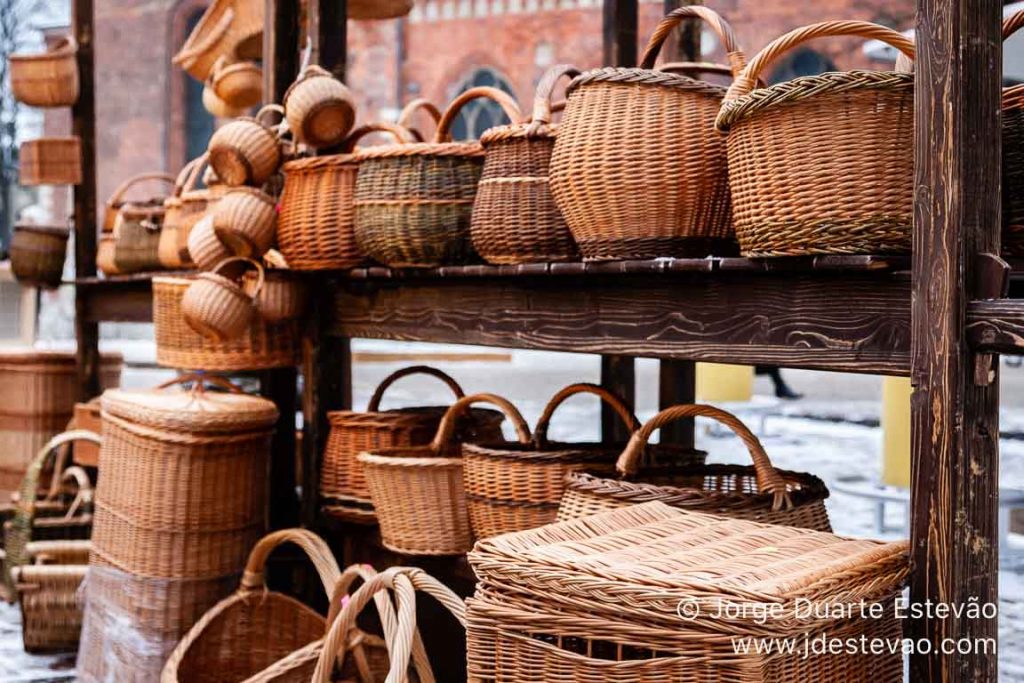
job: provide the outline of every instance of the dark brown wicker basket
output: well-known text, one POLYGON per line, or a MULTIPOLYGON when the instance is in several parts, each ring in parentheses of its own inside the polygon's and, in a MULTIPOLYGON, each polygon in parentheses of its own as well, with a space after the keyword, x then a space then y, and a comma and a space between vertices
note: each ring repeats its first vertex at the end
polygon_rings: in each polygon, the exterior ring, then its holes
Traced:
POLYGON ((18 225, 14 230, 10 247, 11 270, 19 282, 24 285, 48 289, 56 288, 60 285, 62 277, 69 231, 68 227, 52 226, 18 225))

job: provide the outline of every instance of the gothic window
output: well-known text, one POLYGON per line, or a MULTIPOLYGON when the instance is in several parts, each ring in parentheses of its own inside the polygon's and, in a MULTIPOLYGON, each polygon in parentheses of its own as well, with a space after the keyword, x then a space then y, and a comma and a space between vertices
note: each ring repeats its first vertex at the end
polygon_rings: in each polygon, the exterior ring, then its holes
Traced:
MULTIPOLYGON (((184 136, 186 159, 192 159, 202 155, 206 150, 209 139, 214 129, 214 118, 205 108, 202 101, 203 84, 190 77, 186 77, 184 92, 184 136)), ((188 17, 186 25, 186 35, 190 34, 202 16, 204 10, 200 8, 193 11, 188 17)))
MULTIPOLYGON (((499 125, 510 123, 500 106, 492 100, 485 98, 479 98, 466 104, 462 109, 452 126, 452 135, 455 140, 477 139, 486 129, 499 125)), ((482 86, 494 87, 514 95, 511 85, 496 70, 489 68, 482 68, 475 71, 458 89, 457 95, 473 87, 482 86)))

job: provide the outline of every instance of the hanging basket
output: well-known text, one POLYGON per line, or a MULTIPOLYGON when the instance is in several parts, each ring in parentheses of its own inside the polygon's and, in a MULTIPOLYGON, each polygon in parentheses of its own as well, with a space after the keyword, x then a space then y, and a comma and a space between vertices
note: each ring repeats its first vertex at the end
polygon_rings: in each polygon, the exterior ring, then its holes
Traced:
POLYGON ((360 454, 357 459, 363 468, 380 525, 382 544, 394 552, 405 555, 458 555, 470 551, 474 541, 469 519, 463 479, 462 444, 454 438, 456 420, 472 403, 485 402, 499 407, 512 422, 520 441, 525 444, 530 440, 529 429, 516 408, 506 400, 492 394, 476 394, 458 399, 444 415, 431 445, 374 449, 360 454))
POLYGON ((53 107, 72 106, 77 102, 79 94, 79 77, 76 57, 78 48, 77 42, 71 35, 61 39, 43 54, 14 54, 9 56, 11 90, 16 100, 28 106, 41 107, 53 107))
POLYGON ((239 186, 244 185, 259 186, 266 182, 279 167, 282 159, 281 149, 277 133, 264 120, 272 113, 284 114, 279 105, 266 105, 253 117, 242 117, 229 122, 216 130, 210 140, 208 147, 210 165, 222 181, 229 186, 239 186))
POLYGON ((487 87, 477 87, 466 91, 452 102, 438 126, 434 142, 374 147, 360 153, 361 163, 356 183, 355 212, 355 231, 357 242, 364 253, 383 264, 394 267, 429 267, 441 265, 470 263, 477 258, 471 243, 469 231, 472 208, 483 163, 483 150, 478 142, 451 142, 450 127, 465 104, 477 98, 485 97, 496 101, 513 122, 522 118, 513 99, 503 91, 487 87))
POLYGON ((229 108, 243 111, 259 104, 263 98, 263 75, 260 66, 250 61, 241 61, 229 62, 226 57, 221 57, 215 65, 211 79, 213 91, 217 98, 229 108))
POLYGON ((191 260, 200 270, 210 270, 223 260, 232 256, 232 252, 223 243, 214 231, 214 217, 211 213, 207 213, 194 225, 187 238, 187 248, 191 260))
POLYGON ((173 62, 180 66, 198 81, 205 82, 211 75, 218 58, 234 54, 242 58, 256 59, 261 51, 258 38, 263 32, 265 2, 261 0, 214 0, 200 19, 179 52, 173 57, 173 62))
POLYGON ((480 136, 485 152, 485 162, 472 214, 471 235, 474 248, 488 263, 501 264, 571 261, 579 260, 579 252, 563 217, 552 197, 549 182, 551 155, 555 144, 556 126, 551 124, 552 112, 551 96, 555 85, 563 77, 579 76, 579 71, 570 65, 556 65, 547 72, 538 86, 533 115, 530 121, 492 128, 480 136))
POLYGON ((224 260, 214 268, 212 272, 202 273, 193 280, 182 300, 181 307, 186 323, 200 334, 216 341, 227 341, 241 336, 251 327, 256 315, 254 297, 258 296, 264 281, 264 271, 261 265, 254 260, 240 257, 233 257, 224 260), (238 279, 223 275, 227 267, 238 264, 248 264, 256 270, 257 278, 251 294, 247 292, 238 279))
POLYGON ((704 6, 690 6, 674 10, 659 23, 646 48, 639 68, 604 68, 586 72, 571 82, 551 162, 551 191, 585 260, 644 259, 660 257, 700 257, 733 249, 725 141, 712 127, 726 91, 723 87, 684 75, 654 69, 662 43, 677 25, 691 17, 704 21, 720 39, 735 75, 743 68, 744 58, 731 27, 721 16, 704 6))
POLYGON ((758 77, 776 60, 808 40, 824 37, 849 36, 885 41, 913 60, 914 42, 891 29, 861 21, 835 21, 811 25, 786 34, 761 50, 731 87, 717 119, 717 129, 728 133, 729 168, 736 233, 742 253, 747 256, 797 256, 821 254, 893 254, 910 253, 913 216, 913 182, 914 78, 913 73, 850 71, 803 77, 765 88, 755 88, 758 77))
POLYGON ((51 185, 79 185, 82 181, 81 150, 80 140, 77 136, 43 138, 22 142, 19 154, 19 183, 24 186, 51 185))
POLYGON ((355 103, 353 95, 346 86, 328 71, 316 65, 308 65, 295 82, 287 89, 283 99, 288 125, 297 141, 314 148, 329 147, 340 143, 351 130, 355 121, 355 103))
POLYGON ((377 20, 398 18, 407 15, 412 9, 414 4, 413 0, 349 0, 347 6, 348 18, 356 20, 377 20))
POLYGON ((68 227, 52 226, 18 225, 14 230, 10 245, 10 253, 11 269, 15 277, 22 285, 50 289, 57 288, 61 282, 66 256, 67 243, 70 231, 68 227))
POLYGON ((253 271, 246 272, 243 282, 243 290, 253 298, 257 313, 264 322, 273 323, 302 319, 308 309, 309 301, 309 291, 306 283, 290 270, 287 263, 277 250, 270 250, 264 257, 265 268, 262 287, 258 287, 260 281, 259 274, 253 271))
POLYGON ((247 109, 233 107, 228 104, 219 98, 214 90, 212 81, 208 81, 204 86, 202 93, 202 102, 205 109, 216 118, 231 119, 242 117, 246 114, 247 109))
POLYGON ((213 229, 223 245, 235 255, 258 258, 267 252, 274 243, 276 230, 277 214, 274 198, 259 189, 248 187, 235 187, 228 190, 218 202, 213 212, 213 229))

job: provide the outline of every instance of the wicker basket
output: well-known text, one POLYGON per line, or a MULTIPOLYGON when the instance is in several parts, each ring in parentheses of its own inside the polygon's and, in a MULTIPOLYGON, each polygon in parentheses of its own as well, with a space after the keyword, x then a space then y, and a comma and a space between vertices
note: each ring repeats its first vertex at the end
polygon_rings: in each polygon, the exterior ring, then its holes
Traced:
POLYGON ((472 403, 487 402, 499 407, 512 422, 520 441, 525 444, 530 440, 529 429, 516 408, 506 400, 492 394, 475 394, 458 399, 446 412, 431 445, 383 448, 360 453, 357 460, 362 466, 378 518, 383 545, 394 552, 405 555, 460 555, 471 549, 473 542, 463 481, 462 444, 455 439, 455 421, 472 403))
POLYGON ((485 152, 485 161, 478 192, 473 207, 471 229, 472 243, 478 254, 491 264, 510 264, 579 260, 579 252, 567 225, 552 196, 548 177, 557 128, 551 124, 552 111, 551 96, 555 85, 563 76, 579 76, 579 70, 567 65, 558 65, 551 68, 542 79, 538 87, 531 121, 492 128, 480 136, 485 152))
POLYGON ((679 508, 780 525, 826 531, 832 530, 824 504, 829 492, 823 482, 813 475, 778 470, 774 468, 758 439, 738 418, 722 410, 704 405, 680 405, 662 411, 635 433, 615 466, 625 479, 613 479, 602 473, 574 472, 568 478, 566 492, 559 509, 558 520, 573 519, 620 507, 656 500, 679 508), (694 417, 711 418, 728 427, 744 442, 753 461, 753 466, 720 465, 698 465, 657 472, 640 468, 641 458, 651 434, 673 421, 694 417))
POLYGON ((13 569, 13 573, 22 615, 22 633, 24 649, 29 653, 75 651, 78 647, 82 624, 82 606, 78 591, 87 572, 90 543, 86 540, 72 541, 40 541, 29 543, 26 548, 30 563, 13 569))
POLYGON ((229 186, 251 185, 259 186, 266 182, 277 170, 282 160, 282 155, 278 135, 273 128, 264 122, 271 113, 284 114, 279 105, 266 105, 253 117, 242 117, 234 120, 217 129, 211 138, 208 146, 209 162, 219 178, 229 186))
POLYGON ((355 236, 362 251, 379 262, 395 267, 428 267, 446 264, 461 264, 476 260, 469 234, 470 218, 482 167, 483 151, 478 142, 451 142, 449 128, 464 105, 476 98, 487 97, 499 103, 512 121, 519 121, 521 117, 512 97, 495 88, 477 87, 466 91, 452 102, 438 126, 433 143, 381 146, 362 151, 355 196, 355 236))
POLYGON ((661 21, 648 43, 639 68, 604 68, 587 72, 570 83, 567 104, 560 123, 550 169, 551 191, 584 257, 589 260, 632 259, 679 256, 701 256, 730 249, 732 237, 725 143, 712 127, 726 89, 707 82, 653 68, 661 46, 676 25, 689 18, 703 19, 719 37, 736 74, 745 62, 730 25, 713 10, 700 6, 677 8, 661 21))
POLYGON ((263 30, 265 1, 259 0, 215 0, 206 10, 180 50, 173 58, 173 62, 180 66, 198 81, 204 82, 211 76, 214 66, 220 57, 233 55, 245 59, 256 59, 261 51, 260 38, 263 30))
POLYGON ((22 142, 20 147, 19 162, 19 183, 24 186, 49 185, 79 185, 82 181, 81 151, 80 138, 73 136, 44 138, 22 142))
MULTIPOLYGON (((1005 255, 1017 257, 1024 256, 1024 86, 1016 85, 1002 90, 1002 197, 1003 219, 1002 250, 1005 255)), ((1003 37, 1004 41, 1024 26, 1024 11, 1018 11, 1003 21, 1003 37)))
POLYGON ((284 164, 285 183, 281 198, 277 229, 278 247, 292 269, 301 270, 347 269, 358 265, 366 259, 360 251, 353 232, 354 216, 354 194, 360 155, 353 152, 358 141, 367 134, 386 131, 399 143, 411 140, 411 133, 393 124, 377 123, 360 127, 346 139, 342 154, 295 160, 284 164))
POLYGON ((154 326, 156 343, 156 362, 163 367, 225 371, 258 370, 298 365, 301 355, 301 342, 297 324, 293 322, 269 324, 257 319, 245 334, 228 342, 215 342, 194 331, 185 321, 182 313, 181 301, 192 280, 175 277, 155 277, 153 281, 154 326))
POLYGON ((413 0, 352 0, 347 4, 348 18, 356 20, 374 20, 398 18, 407 15, 412 9, 414 4, 413 0))
POLYGON ((114 238, 112 233, 101 234, 98 239, 97 246, 96 264, 99 271, 108 276, 120 274, 115 259, 115 255, 116 247, 114 238))
POLYGON ((274 198, 262 191, 251 187, 235 187, 228 190, 218 202, 213 212, 214 219, 213 226, 214 231, 224 246, 235 255, 259 258, 273 246, 275 236, 277 215, 274 198))
POLYGON ((398 126, 409 131, 416 142, 425 142, 430 138, 414 125, 417 115, 421 113, 426 114, 431 120, 435 129, 440 122, 442 115, 440 111, 435 105, 425 98, 416 98, 405 105, 401 111, 397 122, 398 126))
POLYGON ((308 65, 286 92, 283 99, 289 128, 299 142, 314 148, 333 146, 341 142, 351 131, 355 121, 356 109, 354 97, 347 87, 326 70, 316 65, 308 65))
POLYGON ((240 337, 251 328, 256 317, 255 299, 264 285, 264 269, 258 262, 243 257, 232 257, 223 261, 214 268, 212 272, 202 273, 192 280, 181 301, 181 310, 187 324, 198 333, 214 341, 225 342, 240 337), (233 278, 224 274, 228 268, 239 264, 249 265, 256 269, 256 281, 250 294, 242 285, 241 275, 233 278))
POLYGON ((66 257, 67 242, 70 231, 68 227, 52 226, 18 225, 14 230, 10 245, 10 253, 11 269, 15 277, 22 285, 50 289, 57 288, 61 283, 66 257))
POLYGON ((229 62, 226 56, 222 56, 215 65, 211 79, 213 91, 219 100, 230 108, 245 110, 260 104, 263 98, 263 75, 260 66, 250 61, 243 61, 229 62))
POLYGON ((214 217, 212 213, 206 213, 193 226, 187 238, 187 251, 192 262, 199 268, 203 270, 210 270, 225 259, 231 257, 232 253, 222 242, 214 230, 214 217))
POLYGON ((264 257, 265 267, 260 287, 260 273, 256 271, 246 271, 243 282, 243 290, 253 299, 256 310, 262 320, 268 323, 277 323, 301 319, 307 312, 309 305, 309 290, 306 282, 291 272, 286 261, 277 250, 270 250, 264 257))
POLYGON ((731 87, 715 125, 728 133, 729 179, 733 200, 735 229, 742 253, 747 256, 796 256, 820 254, 910 253, 913 210, 913 181, 914 77, 912 73, 851 71, 804 77, 757 90, 754 84, 763 71, 784 54, 813 38, 851 35, 884 41, 913 59, 913 41, 890 29, 863 21, 837 21, 811 25, 786 34, 762 49, 731 87))
MULTIPOLYGON (((423 374, 438 378, 450 388, 456 399, 464 397, 464 391, 454 379, 437 369, 425 366, 413 366, 393 372, 378 385, 364 412, 346 410, 328 412, 331 427, 324 453, 320 479, 320 492, 324 513, 351 522, 373 524, 377 521, 364 471, 357 458, 360 452, 399 447, 406 448, 430 444, 448 407, 422 407, 381 410, 380 405, 385 393, 395 382, 410 375, 423 374)), ((456 424, 456 438, 459 442, 494 443, 502 440, 501 424, 505 416, 496 411, 472 407, 456 424)))
POLYGON ((14 54, 9 56, 11 90, 16 100, 29 106, 42 107, 57 107, 74 105, 78 101, 79 91, 79 77, 76 57, 78 47, 74 37, 68 36, 61 39, 44 53, 28 55, 14 54))
MULTIPOLYGON (((101 435, 102 423, 99 396, 87 402, 75 403, 73 417, 73 429, 89 431, 101 435)), ((74 463, 81 466, 96 468, 99 462, 99 445, 85 440, 77 442, 73 445, 72 458, 74 463)))
POLYGON ((152 195, 144 197, 139 194, 138 187, 145 183, 158 183, 174 189, 177 178, 163 172, 148 172, 134 175, 123 181, 114 191, 104 206, 104 214, 103 233, 113 233, 121 210, 130 204, 143 207, 155 207, 167 198, 163 195, 152 195), (129 195, 134 190, 137 199, 130 199, 129 195))
MULTIPOLYGON (((190 202, 186 214, 186 205, 181 196, 187 191, 196 192, 195 183, 206 161, 206 154, 188 162, 181 170, 175 181, 173 194, 164 200, 164 215, 158 248, 158 256, 161 266, 170 269, 178 269, 192 265, 187 248, 187 237, 193 225, 202 216, 206 201, 201 202, 201 211, 195 212, 196 202, 190 202)), ((207 190, 200 191, 205 197, 207 190)))
POLYGON ((208 81, 204 87, 202 93, 202 102, 205 109, 212 115, 217 118, 230 119, 241 117, 245 115, 248 110, 232 107, 218 97, 214 91, 211 83, 208 81))
POLYGON ((699 681, 703 683, 756 683, 810 681, 817 683, 897 683, 903 680, 903 661, 899 648, 886 654, 848 653, 806 656, 802 647, 812 639, 859 641, 863 638, 899 643, 903 630, 893 605, 909 573, 908 543, 845 539, 830 534, 686 512, 655 502, 481 541, 469 557, 479 581, 476 596, 468 602, 469 679, 475 681, 597 681, 617 683, 652 683, 656 681, 699 681), (766 638, 800 642, 795 652, 765 654, 752 647, 746 655, 736 649, 737 639, 766 638), (851 611, 845 616, 825 609, 841 605, 851 611))

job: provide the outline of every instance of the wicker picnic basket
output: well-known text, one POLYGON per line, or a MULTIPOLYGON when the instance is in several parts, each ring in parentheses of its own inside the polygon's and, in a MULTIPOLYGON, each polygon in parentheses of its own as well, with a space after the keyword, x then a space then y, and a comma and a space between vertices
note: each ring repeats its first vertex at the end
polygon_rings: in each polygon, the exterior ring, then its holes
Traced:
POLYGON ((151 183, 173 188, 177 179, 169 174, 162 172, 146 172, 131 176, 118 185, 104 204, 104 212, 102 232, 105 234, 114 232, 118 217, 122 209, 130 204, 146 207, 153 207, 167 199, 163 194, 143 195, 138 188, 151 183))
POLYGON ((19 183, 24 186, 49 185, 77 185, 82 182, 81 151, 80 139, 74 135, 69 137, 49 137, 26 141, 21 144, 19 156, 19 183))
MULTIPOLYGON (((1024 85, 1014 85, 1002 91, 1002 197, 1003 219, 1002 250, 1004 254, 1017 257, 1024 256, 1024 85)), ((1003 41, 1007 39, 1024 26, 1024 11, 1018 11, 1003 21, 1003 41)))
POLYGON ((312 64, 305 67, 297 79, 287 90, 283 99, 288 125, 297 141, 314 148, 333 146, 341 142, 353 128, 356 115, 356 107, 353 95, 345 85, 328 71, 317 65, 312 64))
POLYGON ((291 268, 301 270, 344 269, 359 265, 366 258, 359 249, 353 230, 355 211, 353 202, 360 157, 354 149, 359 140, 369 134, 377 132, 389 133, 399 143, 411 141, 411 134, 400 126, 384 123, 374 123, 359 127, 346 138, 341 154, 293 160, 284 164, 285 183, 281 199, 277 227, 278 247, 291 268))
POLYGON ((569 85, 567 103, 559 127, 550 168, 551 191, 585 260, 634 259, 674 256, 703 256, 731 248, 732 236, 725 143, 712 127, 726 89, 685 75, 655 69, 655 61, 665 39, 680 22, 694 17, 703 20, 719 36, 735 75, 745 63, 731 26, 715 12, 700 5, 675 9, 661 21, 647 45, 639 68, 604 68, 585 72, 569 85))
POLYGON ((266 182, 278 169, 282 160, 282 153, 277 130, 265 121, 269 115, 275 113, 283 115, 283 110, 280 106, 271 104, 261 108, 254 117, 240 117, 217 129, 209 141, 208 149, 210 165, 223 183, 233 187, 244 185, 259 186, 266 182))
POLYGON ((182 47, 173 58, 173 62, 181 67, 198 81, 204 82, 211 76, 217 60, 225 56, 234 56, 244 59, 254 59, 260 56, 262 49, 260 37, 263 31, 265 2, 261 0, 215 0, 206 10, 182 47))
POLYGON ((913 206, 913 181, 914 77, 912 73, 860 71, 835 72, 799 78, 765 88, 756 88, 756 80, 774 61, 811 39, 849 35, 886 42, 913 60, 914 42, 889 28, 862 21, 831 21, 800 28, 773 41, 754 58, 730 88, 716 122, 718 129, 728 133, 729 181, 732 194, 735 231, 744 256, 795 256, 819 254, 910 253, 913 206))
POLYGON ((847 539, 826 533, 687 512, 654 502, 480 541, 469 558, 479 580, 476 596, 467 602, 470 681, 597 681, 617 683, 652 683, 656 681, 699 681, 703 683, 761 683, 808 680, 817 683, 897 683, 903 680, 903 660, 899 649, 882 654, 863 652, 805 656, 803 642, 824 635, 847 642, 878 639, 899 643, 903 630, 893 605, 909 573, 908 543, 847 539), (739 651, 736 640, 760 638, 793 639, 802 644, 791 653, 739 651), (847 614, 822 613, 828 605, 849 607, 847 614))
POLYGON ((361 151, 355 194, 355 236, 362 251, 375 260, 393 267, 427 267, 445 264, 462 264, 476 260, 469 233, 471 214, 483 163, 483 150, 478 142, 452 142, 449 129, 464 105, 477 98, 486 97, 497 101, 511 121, 520 121, 521 115, 513 99, 503 91, 487 87, 475 87, 461 94, 450 104, 438 126, 434 142, 380 146, 361 151))
MULTIPOLYGON (((379 384, 363 412, 347 410, 329 412, 330 430, 324 453, 320 477, 320 494, 325 514, 352 522, 374 524, 377 520, 363 468, 356 456, 363 452, 389 448, 424 446, 431 442, 448 407, 435 406, 381 410, 380 405, 386 391, 400 379, 417 374, 435 377, 447 385, 457 400, 465 395, 460 385, 451 377, 438 369, 426 366, 411 366, 392 373, 379 384)), ((495 443, 503 440, 501 426, 504 416, 499 412, 482 408, 472 408, 460 416, 455 426, 455 438, 462 443, 495 443)))
POLYGON ((552 196, 548 178, 557 127, 551 123, 552 115, 551 97, 556 83, 563 77, 579 76, 579 71, 570 65, 557 65, 548 70, 538 86, 531 121, 490 128, 482 135, 480 141, 485 151, 485 162, 472 213, 471 234, 473 245, 479 255, 493 264, 511 264, 579 260, 579 252, 567 225, 552 196))
POLYGON ((414 141, 419 142, 426 142, 429 138, 422 130, 414 125, 418 115, 426 115, 432 122, 435 130, 443 115, 434 104, 425 98, 415 98, 405 105, 399 114, 397 125, 410 132, 414 141))
POLYGON ((256 316, 255 298, 263 287, 265 271, 259 263, 251 259, 240 257, 231 257, 221 262, 210 272, 201 273, 192 280, 181 301, 181 310, 187 324, 194 330, 205 337, 221 343, 243 336, 252 326, 256 316), (243 286, 243 273, 230 278, 227 274, 229 268, 237 265, 251 266, 256 270, 257 280, 250 293, 243 286))
POLYGON ((227 56, 221 56, 214 66, 210 81, 214 92, 218 99, 231 108, 245 110, 260 104, 263 98, 263 76, 261 67, 254 62, 245 60, 229 61, 227 56))
POLYGON ((17 101, 30 106, 41 107, 57 107, 74 105, 78 101, 79 91, 79 77, 76 57, 78 48, 77 43, 71 35, 61 39, 42 54, 13 54, 9 56, 11 90, 17 101))
POLYGON ((49 289, 57 288, 61 284, 66 256, 67 243, 70 229, 65 226, 16 225, 11 240, 9 253, 12 271, 16 279, 23 285, 49 289))
MULTIPOLYGON (((504 533, 542 526, 555 521, 566 485, 567 476, 580 470, 614 472, 614 464, 624 445, 620 443, 559 443, 549 441, 547 436, 550 421, 559 407, 572 396, 585 393, 594 394, 615 410, 632 433, 640 426, 629 407, 619 398, 600 386, 580 383, 568 386, 556 393, 545 407, 538 421, 530 444, 464 443, 462 450, 464 462, 464 483, 473 533, 477 539, 504 533)), ((650 445, 647 456, 662 467, 677 467, 703 464, 704 453, 690 449, 650 445)))
POLYGON ((618 460, 616 468, 623 478, 610 478, 606 473, 576 472, 570 473, 558 516, 559 520, 573 519, 615 508, 656 500, 675 507, 767 523, 825 531, 831 528, 824 502, 830 493, 823 482, 813 475, 779 470, 773 467, 759 440, 737 417, 723 410, 705 405, 679 405, 661 411, 633 435, 618 460), (728 427, 743 441, 753 461, 753 466, 723 465, 699 465, 656 471, 641 467, 643 453, 649 439, 655 431, 674 421, 694 417, 710 418, 728 427))
POLYGON ((357 20, 374 20, 398 18, 407 15, 412 9, 414 4, 413 0, 352 0, 347 5, 349 18, 357 20))
POLYGON ((87 572, 90 542, 86 540, 36 541, 26 545, 27 564, 15 568, 12 572, 21 608, 23 645, 26 652, 64 652, 77 650, 82 624, 82 607, 79 590, 87 572))
POLYGON ((471 404, 481 402, 489 403, 500 408, 511 421, 520 441, 525 444, 530 441, 530 432, 518 410, 506 400, 493 394, 475 394, 458 399, 446 412, 431 444, 373 449, 359 454, 358 461, 362 466, 378 518, 383 545, 394 552, 406 555, 460 555, 472 548, 473 538, 463 480, 462 443, 455 439, 456 420, 471 404))
POLYGON ((223 245, 235 255, 258 258, 264 255, 273 245, 275 238, 277 214, 274 198, 261 190, 250 187, 233 187, 226 191, 217 203, 213 213, 213 229, 223 245))

